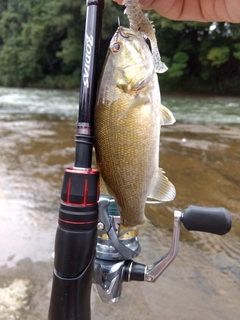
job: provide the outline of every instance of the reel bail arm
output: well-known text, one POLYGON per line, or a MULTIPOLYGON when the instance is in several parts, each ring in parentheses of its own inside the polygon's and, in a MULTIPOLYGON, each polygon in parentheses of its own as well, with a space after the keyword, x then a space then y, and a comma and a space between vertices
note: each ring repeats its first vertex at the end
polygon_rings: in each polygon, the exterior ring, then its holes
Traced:
POLYGON ((103 234, 107 232, 108 236, 112 243, 112 246, 126 259, 132 259, 139 255, 139 254, 141 250, 139 243, 138 244, 137 248, 133 250, 126 246, 120 241, 119 240, 112 222, 115 220, 117 220, 112 217, 110 218, 107 212, 108 207, 111 202, 113 202, 112 200, 105 198, 101 198, 98 203, 99 213, 99 217, 98 228, 99 232, 103 234))

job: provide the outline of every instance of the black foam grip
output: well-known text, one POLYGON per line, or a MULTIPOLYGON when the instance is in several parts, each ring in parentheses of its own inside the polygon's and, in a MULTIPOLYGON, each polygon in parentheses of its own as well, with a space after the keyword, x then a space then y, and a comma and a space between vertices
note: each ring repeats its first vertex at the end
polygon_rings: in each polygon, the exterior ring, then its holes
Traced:
POLYGON ((182 222, 185 228, 190 231, 199 231, 211 233, 219 235, 223 235, 229 232, 231 228, 232 222, 232 218, 230 213, 226 209, 222 207, 218 208, 212 208, 196 206, 191 205, 186 208, 183 212, 182 222))

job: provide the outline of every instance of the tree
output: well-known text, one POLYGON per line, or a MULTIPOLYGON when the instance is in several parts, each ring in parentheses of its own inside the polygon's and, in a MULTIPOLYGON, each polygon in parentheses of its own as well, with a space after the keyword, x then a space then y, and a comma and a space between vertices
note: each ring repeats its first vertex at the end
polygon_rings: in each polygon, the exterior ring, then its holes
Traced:
MULTIPOLYGON (((64 87, 79 87, 80 78, 86 8, 84 0, 0 0, 0 85, 64 87)), ((148 12, 149 17, 154 23, 158 42, 163 61, 168 65, 169 69, 161 78, 161 85, 163 89, 174 90, 230 92, 238 92, 240 83, 240 24, 221 23, 179 22, 169 20, 154 12, 148 12)), ((118 5, 111 0, 105 0, 105 6, 103 18, 101 52, 99 65, 102 64, 110 41, 118 26, 118 16, 122 25, 128 27, 129 23, 127 17, 123 14, 124 8, 118 5)))
POLYGON ((3 12, 0 22, 0 35, 2 44, 0 50, 0 58, 2 62, 0 66, 1 82, 4 85, 25 85, 42 78, 48 76, 60 75, 68 72, 75 73, 79 73, 80 68, 79 63, 82 47, 81 37, 83 34, 84 22, 84 18, 80 13, 81 2, 77 0, 60 1, 54 0, 50 1, 46 0, 37 0, 13 1, 9 1, 7 9, 3 12), (66 45, 68 45, 68 50, 66 55, 66 45))

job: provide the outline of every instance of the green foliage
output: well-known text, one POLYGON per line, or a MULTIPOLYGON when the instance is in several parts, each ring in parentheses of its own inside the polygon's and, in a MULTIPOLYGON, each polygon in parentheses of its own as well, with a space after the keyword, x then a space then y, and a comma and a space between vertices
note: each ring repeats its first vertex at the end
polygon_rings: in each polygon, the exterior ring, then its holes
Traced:
POLYGON ((82 46, 78 41, 74 41, 74 39, 72 38, 67 38, 63 40, 61 44, 61 50, 57 51, 56 53, 56 57, 58 57, 62 59, 62 60, 65 64, 67 66, 71 69, 78 63, 79 63, 79 52, 83 51, 82 50, 82 46))
POLYGON ((239 60, 240 60, 240 43, 236 43, 235 45, 234 43, 234 49, 237 50, 233 52, 234 57, 239 60))
POLYGON ((226 63, 229 59, 230 51, 228 47, 224 46, 223 47, 219 47, 211 48, 211 49, 207 55, 207 59, 211 61, 211 66, 215 66, 219 67, 221 64, 226 63))
POLYGON ((168 75, 169 78, 178 78, 184 75, 187 66, 187 62, 189 58, 187 54, 184 52, 178 51, 180 52, 175 53, 172 60, 173 60, 172 64, 169 66, 168 75))
POLYGON ((240 76, 240 65, 239 61, 240 57, 240 24, 220 23, 180 22, 168 20, 152 12, 149 15, 155 26, 159 45, 163 60, 167 62, 169 69, 164 75, 161 75, 161 85, 164 89, 171 90, 205 91, 225 93, 239 93, 239 89, 234 84, 240 76), (185 53, 188 59, 182 63, 180 56, 176 58, 177 53, 185 53))
MULTIPOLYGON (((79 80, 83 47, 84 30, 86 9, 85 0, 0 0, 0 85, 58 87, 68 88, 72 86, 76 87, 79 80)), ((169 20, 162 17, 155 12, 149 11, 149 17, 154 23, 158 42, 163 61, 167 64, 169 70, 161 76, 161 85, 164 89, 173 90, 191 90, 225 92, 238 92, 240 68, 240 24, 220 23, 178 22, 169 20)), ((123 13, 124 9, 111 0, 105 0, 102 31, 102 47, 99 65, 102 64, 110 40, 117 28, 119 16, 121 25, 126 26, 130 25, 127 18, 123 13)))
POLYGON ((105 0, 104 13, 103 17, 102 34, 102 38, 107 40, 109 41, 112 37, 116 30, 118 26, 118 18, 119 20, 121 25, 124 26, 128 27, 129 23, 126 15, 123 14, 123 7, 121 7, 115 3, 111 0, 105 0))
POLYGON ((80 60, 82 48, 82 40, 85 18, 80 13, 80 6, 86 3, 85 1, 71 0, 66 1, 60 0, 17 0, 19 1, 9 0, 8 6, 2 14, 0 21, 0 59, 2 62, 0 65, 0 84, 5 85, 14 85, 23 86, 41 79, 50 75, 52 76, 65 74, 80 74, 80 60))

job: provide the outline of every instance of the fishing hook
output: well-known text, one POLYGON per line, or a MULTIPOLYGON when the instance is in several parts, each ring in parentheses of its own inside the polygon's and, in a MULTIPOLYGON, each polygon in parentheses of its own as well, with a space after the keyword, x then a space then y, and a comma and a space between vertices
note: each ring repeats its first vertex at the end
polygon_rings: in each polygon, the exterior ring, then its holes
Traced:
POLYGON ((127 39, 131 37, 129 36, 123 35, 121 32, 121 27, 118 28, 119 33, 122 37, 127 39))

